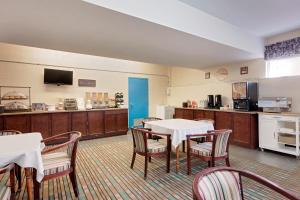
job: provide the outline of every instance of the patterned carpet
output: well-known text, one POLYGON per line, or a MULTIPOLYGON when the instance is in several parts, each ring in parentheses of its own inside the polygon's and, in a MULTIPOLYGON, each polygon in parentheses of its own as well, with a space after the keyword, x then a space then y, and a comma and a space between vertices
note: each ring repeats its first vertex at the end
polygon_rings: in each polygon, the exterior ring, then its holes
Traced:
MULTIPOLYGON (((142 156, 137 156, 134 168, 132 171, 129 166, 131 161, 132 151, 132 142, 123 137, 114 137, 114 140, 99 139, 80 142, 77 164, 80 199, 139 199, 160 200, 167 199, 171 200, 180 199, 192 199, 192 182, 195 173, 200 171, 208 165, 195 159, 192 164, 193 167, 192 176, 186 176, 184 153, 181 157, 181 169, 179 173, 175 173, 175 163, 174 154, 171 163, 171 173, 165 174, 165 160, 162 158, 154 158, 149 165, 148 178, 145 182, 143 176, 144 160, 142 156)), ((246 169, 264 176, 286 188, 300 192, 300 171, 287 171, 266 165, 239 157, 231 157, 231 166, 241 169, 246 169)), ((43 183, 42 196, 43 199, 75 199, 69 179, 66 177, 43 183)), ((269 190, 254 183, 248 180, 243 180, 243 184, 245 188, 245 195, 246 199, 285 199, 277 196, 269 190)), ((25 184, 18 194, 18 199, 27 199, 25 184)), ((0 177, 0 186, 7 182, 7 175, 0 177)))

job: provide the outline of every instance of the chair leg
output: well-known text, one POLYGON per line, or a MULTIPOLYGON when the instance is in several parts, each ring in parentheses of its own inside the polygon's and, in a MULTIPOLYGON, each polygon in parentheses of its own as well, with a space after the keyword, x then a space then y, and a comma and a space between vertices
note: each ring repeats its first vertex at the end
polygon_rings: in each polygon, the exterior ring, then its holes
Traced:
POLYGON ((149 156, 149 161, 151 164, 151 156, 149 156))
POLYGON ((148 161, 148 157, 146 155, 145 158, 145 162, 144 175, 144 179, 148 178, 147 177, 148 161))
POLYGON ((228 156, 225 160, 226 162, 226 166, 230 167, 230 163, 229 158, 228 156))
POLYGON ((215 167, 215 162, 213 158, 211 161, 211 167, 215 167))
POLYGON ((134 164, 136 156, 136 152, 133 152, 133 155, 131 165, 131 169, 133 169, 134 164))
POLYGON ((211 167, 211 161, 208 161, 208 167, 211 167))
POLYGON ((190 151, 191 150, 187 149, 187 174, 190 175, 191 173, 191 158, 190 151))
POLYGON ((21 167, 17 165, 15 165, 15 173, 17 178, 18 184, 18 190, 20 190, 22 186, 21 183, 22 185, 21 181, 22 177, 21 171, 21 167))
POLYGON ((182 141, 182 151, 185 152, 185 141, 182 141))
POLYGON ((37 173, 35 169, 33 171, 33 178, 34 192, 34 200, 40 200, 40 184, 36 179, 36 173, 37 173))
POLYGON ((71 181, 75 196, 78 197, 79 195, 77 181, 76 175, 75 171, 74 171, 70 173, 69 176, 71 181))

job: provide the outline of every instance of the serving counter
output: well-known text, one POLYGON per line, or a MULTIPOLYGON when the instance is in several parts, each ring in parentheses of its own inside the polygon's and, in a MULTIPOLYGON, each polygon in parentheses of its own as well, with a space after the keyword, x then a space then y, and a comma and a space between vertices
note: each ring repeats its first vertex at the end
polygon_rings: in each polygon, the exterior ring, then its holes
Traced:
POLYGON ((94 138, 114 136, 127 134, 128 128, 128 109, 122 108, 109 108, 107 109, 79 110, 73 111, 30 112, 10 113, 6 113, 0 114, 0 130, 7 129, 18 130, 24 133, 29 132, 38 132, 42 133, 43 138, 45 138, 59 134, 64 132, 73 131, 80 131, 82 134, 82 139, 90 139, 94 138))
POLYGON ((206 118, 211 119, 215 121, 215 129, 230 129, 233 131, 230 139, 230 143, 236 145, 254 149, 258 148, 258 112, 251 112, 231 110, 226 110, 194 108, 175 108, 175 118, 180 118, 193 120, 199 118, 206 118))

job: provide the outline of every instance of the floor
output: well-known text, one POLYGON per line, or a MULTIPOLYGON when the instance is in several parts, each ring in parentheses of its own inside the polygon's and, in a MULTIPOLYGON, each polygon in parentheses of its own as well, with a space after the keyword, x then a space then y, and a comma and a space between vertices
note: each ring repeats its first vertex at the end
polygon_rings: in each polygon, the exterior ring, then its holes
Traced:
MULTIPOLYGON (((148 177, 146 181, 143 178, 143 173, 144 159, 138 155, 133 171, 129 166, 132 154, 132 139, 130 135, 122 136, 85 141, 81 141, 78 153, 77 167, 77 171, 80 195, 79 199, 126 199, 152 199, 156 200, 167 199, 171 200, 180 199, 192 199, 192 182, 195 174, 208 166, 208 164, 195 159, 192 163, 193 168, 191 176, 187 176, 185 166, 186 162, 184 153, 181 154, 180 167, 179 173, 175 173, 175 156, 172 154, 171 171, 168 175, 165 172, 165 160, 162 158, 154 158, 149 166, 148 177)), ((291 156, 288 156, 265 151, 251 150, 235 146, 230 146, 231 163, 232 167, 248 170, 264 176, 290 190, 300 193, 300 161, 291 156)), ((42 199, 75 199, 69 179, 65 177, 44 183, 41 190, 42 199)), ((243 180, 243 184, 245 188, 245 195, 246 199, 283 199, 282 197, 274 195, 273 192, 248 180, 243 180)), ((25 184, 18 194, 17 199, 27 199, 25 184)), ((6 183, 8 176, 0 177, 0 185, 6 183)), ((224 165, 220 161, 217 165, 224 165)))

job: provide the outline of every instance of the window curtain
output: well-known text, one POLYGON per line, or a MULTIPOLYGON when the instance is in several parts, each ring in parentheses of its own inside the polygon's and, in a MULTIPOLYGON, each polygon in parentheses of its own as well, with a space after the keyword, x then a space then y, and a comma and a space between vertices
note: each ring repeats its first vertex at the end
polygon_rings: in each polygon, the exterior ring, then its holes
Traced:
POLYGON ((283 58, 295 56, 300 56, 300 37, 299 37, 284 41, 269 45, 265 46, 265 50, 264 54, 265 60, 267 60, 283 58))

